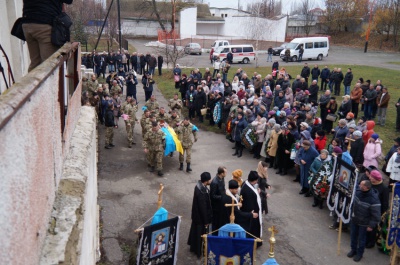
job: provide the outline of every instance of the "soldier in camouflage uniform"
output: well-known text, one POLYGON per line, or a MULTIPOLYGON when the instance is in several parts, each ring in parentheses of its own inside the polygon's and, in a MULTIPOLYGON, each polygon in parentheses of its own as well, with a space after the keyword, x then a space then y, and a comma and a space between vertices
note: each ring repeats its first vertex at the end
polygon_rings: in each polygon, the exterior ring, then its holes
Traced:
POLYGON ((123 105, 122 110, 123 113, 129 116, 129 119, 125 120, 126 129, 128 137, 128 147, 131 148, 132 144, 136 144, 133 138, 134 134, 134 130, 135 124, 138 120, 136 117, 136 114, 138 110, 135 99, 129 96, 127 98, 126 104, 123 105))
POLYGON ((96 78, 96 76, 94 73, 91 77, 91 80, 88 80, 87 85, 87 91, 89 92, 88 95, 89 98, 92 98, 94 93, 96 93, 98 86, 98 82, 96 78))
POLYGON ((117 81, 115 80, 113 80, 111 89, 110 90, 110 95, 112 96, 116 94, 118 95, 122 94, 122 90, 120 86, 119 86, 117 81))
POLYGON ((167 121, 169 118, 167 114, 165 113, 165 109, 164 107, 160 107, 159 111, 156 115, 156 119, 158 123, 159 122, 162 121, 167 122, 167 121))
POLYGON ((181 110, 183 105, 181 100, 178 98, 178 94, 176 92, 174 95, 174 98, 169 100, 169 102, 168 106, 169 106, 171 110, 169 111, 171 112, 175 110, 180 117, 181 115, 181 110))
POLYGON ((159 109, 159 104, 156 99, 155 96, 156 95, 152 95, 149 100, 145 103, 145 105, 147 108, 148 109, 153 113, 155 113, 156 109, 159 109))
POLYGON ((147 109, 146 109, 143 114, 140 120, 140 124, 142 128, 142 136, 144 137, 145 132, 146 128, 146 121, 150 116, 150 111, 147 109))
POLYGON ((108 104, 105 116, 105 124, 106 128, 105 135, 105 147, 106 149, 110 149, 115 146, 113 144, 114 126, 115 126, 114 121, 114 116, 113 111, 114 107, 113 103, 108 103, 108 104))
POLYGON ((173 110, 171 113, 171 115, 167 121, 168 125, 172 128, 173 128, 175 132, 178 131, 176 130, 179 125, 180 121, 180 117, 177 113, 177 111, 173 110))
POLYGON ((180 165, 179 170, 183 170, 184 155, 186 151, 186 161, 187 165, 186 172, 188 172, 192 171, 191 166, 190 168, 191 158, 191 151, 193 143, 193 140, 191 136, 192 134, 195 142, 197 142, 197 133, 193 128, 193 124, 190 123, 190 118, 186 117, 177 129, 177 133, 182 145, 183 149, 183 154, 179 154, 179 159, 180 165))
POLYGON ((164 132, 161 129, 157 122, 152 122, 152 127, 145 135, 143 141, 143 147, 146 154, 147 160, 150 167, 150 172, 154 172, 154 170, 157 170, 159 176, 163 176, 162 167, 162 161, 164 152, 165 136, 164 132))

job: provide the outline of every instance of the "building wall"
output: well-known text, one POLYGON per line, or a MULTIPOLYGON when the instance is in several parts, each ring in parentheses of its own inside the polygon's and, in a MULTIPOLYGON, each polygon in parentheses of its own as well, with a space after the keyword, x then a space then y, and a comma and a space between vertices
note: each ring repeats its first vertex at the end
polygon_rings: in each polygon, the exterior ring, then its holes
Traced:
MULTIPOLYGON (((16 19, 22 16, 22 12, 23 0, 15 0, 11 1, 5 0, 0 0, 0 6, 4 8, 0 8, 0 31, 1 41, 0 43, 5 51, 5 52, 9 58, 13 74, 16 80, 18 80, 27 73, 28 66, 29 62, 29 55, 26 44, 15 37, 10 35, 11 29, 16 19)), ((2 52, 0 52, 0 62, 5 71, 5 74, 8 80, 8 66, 2 52)), ((6 86, 2 76, 0 74, 0 93, 5 92, 6 86)))
POLYGON ((191 35, 196 35, 197 29, 197 25, 196 27, 197 21, 197 7, 193 7, 191 8, 187 8, 181 11, 179 21, 180 21, 179 26, 179 28, 180 38, 184 39, 185 38, 190 38, 191 35))
POLYGON ((225 17, 240 16, 249 16, 250 14, 246 12, 241 11, 233 9, 228 9, 230 8, 224 9, 214 8, 210 7, 211 16, 212 15, 214 15, 216 17, 223 17, 221 16, 222 14, 225 19, 225 17))
POLYGON ((154 37, 159 36, 157 32, 160 27, 159 23, 156 21, 151 21, 136 19, 124 19, 122 20, 122 24, 121 26, 123 34, 138 36, 154 37))
POLYGON ((207 23, 201 24, 202 23, 197 23, 197 35, 220 35, 224 30, 224 24, 211 24, 207 23))

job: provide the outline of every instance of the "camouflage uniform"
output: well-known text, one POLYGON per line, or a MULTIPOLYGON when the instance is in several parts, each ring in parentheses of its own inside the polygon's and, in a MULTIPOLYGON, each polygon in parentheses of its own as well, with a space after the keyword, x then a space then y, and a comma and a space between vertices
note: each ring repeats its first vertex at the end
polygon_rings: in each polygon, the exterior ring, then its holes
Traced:
POLYGON ((175 117, 174 117, 171 115, 167 121, 168 125, 175 130, 176 133, 178 126, 177 124, 180 122, 180 116, 178 115, 175 117))
POLYGON ((165 114, 157 113, 156 116, 156 121, 158 122, 163 121, 167 122, 169 118, 167 114, 163 113, 165 114))
POLYGON ((170 99, 169 102, 168 106, 172 109, 170 110, 175 110, 179 116, 181 116, 182 102, 180 99, 170 99))
POLYGON ((157 171, 161 171, 162 169, 162 162, 164 150, 164 146, 165 136, 164 132, 160 129, 159 128, 156 132, 151 129, 145 134, 143 141, 143 148, 148 149, 148 152, 146 157, 149 165, 153 168, 154 168, 154 166, 157 171))
POLYGON ((149 117, 145 117, 147 116, 144 114, 143 114, 141 119, 140 122, 142 129, 142 137, 144 137, 146 133, 149 126, 151 127, 151 122, 149 117))
POLYGON ((193 141, 191 135, 192 133, 194 137, 194 141, 197 141, 197 132, 193 130, 193 124, 189 123, 186 127, 182 122, 181 124, 177 129, 178 136, 183 148, 183 154, 179 154, 179 162, 182 163, 184 162, 184 155, 186 151, 186 163, 191 163, 191 151, 193 143, 193 141))
POLYGON ((146 103, 145 105, 147 108, 149 110, 154 113, 156 109, 159 109, 159 105, 157 101, 155 99, 153 102, 150 98, 146 103))
POLYGON ((88 92, 88 97, 93 97, 93 93, 95 93, 98 87, 98 82, 97 80, 93 81, 92 80, 88 80, 87 85, 87 90, 89 93, 88 92))
POLYGON ((122 93, 122 90, 119 85, 115 86, 112 86, 110 91, 110 95, 113 96, 115 94, 119 95, 120 94, 122 93))
POLYGON ((133 144, 135 144, 134 139, 133 141, 134 130, 135 124, 137 120, 136 115, 136 111, 137 113, 138 109, 137 105, 133 105, 130 103, 128 103, 124 105, 122 109, 124 114, 130 115, 128 120, 125 120, 126 129, 128 137, 129 147, 133 144))
POLYGON ((105 136, 105 145, 107 146, 114 143, 113 142, 114 131, 113 127, 106 127, 105 136))

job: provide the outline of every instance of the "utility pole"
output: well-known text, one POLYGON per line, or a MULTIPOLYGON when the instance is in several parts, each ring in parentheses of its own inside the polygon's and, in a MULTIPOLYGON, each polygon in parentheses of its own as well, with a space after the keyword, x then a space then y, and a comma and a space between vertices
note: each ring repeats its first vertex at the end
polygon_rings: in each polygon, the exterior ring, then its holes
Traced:
POLYGON ((121 54, 122 52, 122 36, 121 25, 120 8, 120 0, 117 0, 118 17, 118 23, 119 39, 119 47, 121 54))

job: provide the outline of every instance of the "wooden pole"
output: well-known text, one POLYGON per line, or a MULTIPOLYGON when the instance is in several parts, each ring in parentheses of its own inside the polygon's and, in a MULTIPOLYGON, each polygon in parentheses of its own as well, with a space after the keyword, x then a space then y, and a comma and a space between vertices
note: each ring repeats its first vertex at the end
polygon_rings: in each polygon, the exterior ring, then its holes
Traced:
POLYGON ((162 204, 162 195, 164 187, 164 185, 160 183, 160 190, 158 192, 158 199, 157 206, 158 204, 158 209, 160 209, 162 204))
POLYGON ((394 243, 394 246, 391 251, 391 261, 390 265, 395 265, 397 261, 397 254, 398 248, 397 250, 397 245, 398 244, 394 243))
POLYGON ((338 240, 338 242, 337 255, 340 256, 340 247, 341 241, 342 225, 342 220, 343 219, 339 218, 340 219, 339 224, 338 240))

